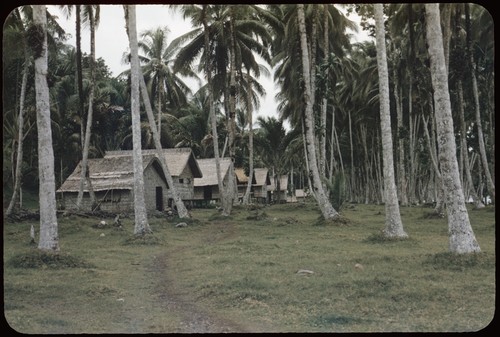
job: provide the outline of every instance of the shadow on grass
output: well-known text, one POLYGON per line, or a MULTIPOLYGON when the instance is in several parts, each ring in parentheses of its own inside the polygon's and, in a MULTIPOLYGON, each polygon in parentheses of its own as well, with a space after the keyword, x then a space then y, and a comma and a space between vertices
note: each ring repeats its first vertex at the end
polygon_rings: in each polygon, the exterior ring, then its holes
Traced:
POLYGON ((77 268, 91 268, 95 267, 91 264, 78 257, 59 252, 48 252, 35 249, 28 252, 15 255, 8 261, 9 265, 14 268, 38 269, 39 268, 43 269, 47 268, 54 269, 77 268))
POLYGON ((140 246, 151 245, 160 245, 162 244, 161 240, 152 233, 147 233, 149 234, 137 235, 133 235, 127 238, 122 244, 125 245, 140 246))

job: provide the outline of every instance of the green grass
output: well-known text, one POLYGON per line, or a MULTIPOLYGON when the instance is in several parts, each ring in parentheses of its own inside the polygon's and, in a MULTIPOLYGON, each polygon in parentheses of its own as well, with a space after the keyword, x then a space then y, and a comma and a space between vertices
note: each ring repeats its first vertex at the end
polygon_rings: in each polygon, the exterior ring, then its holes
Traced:
POLYGON ((420 207, 401 208, 402 219, 409 238, 405 240, 383 240, 379 234, 384 225, 384 207, 375 205, 349 205, 342 214, 348 220, 340 223, 318 222, 319 211, 311 204, 272 205, 257 211, 236 206, 230 218, 223 218, 213 209, 192 210, 193 218, 185 228, 175 228, 176 222, 151 217, 150 224, 154 233, 153 238, 139 243, 133 236, 133 219, 123 219, 124 230, 92 227, 99 219, 73 217, 59 218, 61 255, 71 258, 59 268, 52 268, 46 263, 27 268, 18 265, 21 256, 37 256, 29 242, 29 222, 4 224, 4 287, 5 317, 12 328, 24 333, 153 333, 182 332, 183 315, 168 305, 165 289, 218 317, 241 323, 251 332, 371 332, 394 331, 409 332, 478 331, 489 324, 495 312, 495 213, 492 207, 468 212, 482 252, 465 256, 448 254, 447 220, 424 218, 429 209, 420 207), (313 274, 296 274, 299 269, 311 270, 313 274))

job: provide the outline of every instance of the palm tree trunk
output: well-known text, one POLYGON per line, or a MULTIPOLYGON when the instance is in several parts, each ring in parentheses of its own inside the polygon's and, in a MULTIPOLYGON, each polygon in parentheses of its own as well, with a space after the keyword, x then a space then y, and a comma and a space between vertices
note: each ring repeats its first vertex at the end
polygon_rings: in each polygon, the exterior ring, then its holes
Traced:
MULTIPOLYGON (((214 104, 214 97, 212 81, 212 73, 211 64, 208 60, 205 64, 205 70, 207 78, 208 97, 209 111, 209 117, 211 125, 213 142, 214 152, 214 156, 216 167, 217 180, 218 184, 218 189, 221 196, 221 200, 224 199, 224 194, 223 179, 221 175, 220 162, 219 147, 217 127, 217 123, 214 104)), ((204 49, 207 56, 210 51, 210 35, 206 17, 207 13, 207 6, 209 5, 204 4, 202 14, 202 22, 204 29, 204 49)))
POLYGON ((448 85, 448 78, 443 49, 443 42, 440 21, 439 4, 425 4, 426 20, 426 34, 430 59, 432 84, 434 92, 434 100, 439 142, 439 157, 445 193, 448 218, 449 246, 451 252, 461 254, 466 253, 479 252, 480 248, 472 229, 466 207, 458 170, 458 165, 456 155, 456 148, 448 85))
POLYGON ((230 23, 230 72, 229 95, 229 114, 227 122, 228 124, 228 144, 230 163, 228 175, 229 175, 225 197, 223 201, 223 208, 222 215, 227 216, 231 214, 233 204, 235 197, 234 161, 235 159, 235 149, 234 144, 236 132, 235 127, 236 103, 236 52, 234 36, 234 8, 232 5, 229 25, 230 23))
POLYGON ((58 234, 58 226, 56 210, 55 188, 54 157, 52 142, 49 90, 47 80, 48 61, 47 48, 47 26, 46 9, 45 5, 33 5, 33 34, 37 34, 37 40, 41 43, 38 45, 32 45, 35 61, 35 84, 38 140, 39 193, 40 219, 40 231, 38 247, 40 250, 59 251, 58 234))
POLYGON ((457 84, 458 92, 458 100, 459 98, 458 106, 460 122, 461 130, 460 134, 461 148, 461 152, 463 157, 465 177, 467 182, 469 185, 470 194, 472 197, 476 208, 481 208, 485 207, 481 200, 476 193, 473 182, 471 172, 469 161, 468 152, 468 148, 466 138, 466 128, 464 114, 464 107, 465 103, 463 95, 463 88, 462 81, 458 80, 457 84))
POLYGON ((253 152, 253 109, 251 97, 250 93, 251 89, 250 75, 250 71, 248 69, 247 74, 247 107, 249 130, 249 142, 248 146, 249 150, 249 179, 245 193, 243 197, 243 204, 245 205, 249 204, 250 200, 251 191, 252 183, 252 178, 254 173, 253 152))
POLYGON ((313 112, 312 99, 311 100, 312 93, 310 84, 311 82, 311 78, 309 70, 309 59, 307 45, 307 40, 305 24, 304 9, 304 4, 297 4, 298 14, 298 21, 300 36, 300 40, 302 55, 302 63, 305 86, 304 98, 306 103, 305 114, 305 122, 306 144, 310 169, 312 174, 312 181, 317 202, 324 218, 329 219, 337 218, 339 216, 338 212, 334 209, 324 190, 321 182, 318 168, 314 143, 315 138, 314 135, 313 112))
POLYGON ((379 76, 379 87, 380 115, 383 158, 384 180, 386 218, 386 226, 384 230, 384 235, 388 237, 399 237, 403 238, 408 236, 404 231, 399 209, 398 199, 394 176, 393 151, 392 136, 390 114, 389 87, 389 81, 385 41, 385 32, 383 14, 383 4, 374 4, 375 11, 376 33, 377 65, 379 76))
POLYGON ((401 206, 408 206, 407 187, 406 174, 405 167, 405 163, 404 138, 399 134, 403 127, 403 123, 402 100, 401 101, 402 93, 402 89, 399 85, 400 80, 396 68, 394 71, 394 93, 396 109, 397 119, 397 128, 398 150, 398 154, 397 173, 399 189, 398 189, 401 206))
POLYGON ((143 164, 141 144, 140 109, 139 77, 140 70, 138 52, 138 46, 136 26, 136 10, 135 5, 125 5, 124 7, 131 54, 131 101, 132 123, 133 149, 134 191, 134 214, 135 220, 134 235, 143 235, 151 232, 148 221, 144 193, 144 183, 143 164))
POLYGON ((24 107, 27 83, 28 74, 29 66, 29 61, 26 42, 24 46, 25 53, 24 51, 25 58, 24 63, 19 106, 18 125, 17 157, 16 158, 14 181, 14 187, 12 196, 10 202, 6 211, 5 215, 9 215, 12 214, 15 208, 20 207, 20 203, 16 205, 20 196, 21 183, 22 173, 23 147, 24 129, 24 107))
POLYGON ((80 180, 76 206, 79 211, 81 209, 84 191, 84 182, 87 181, 88 185, 87 187, 89 191, 91 210, 92 211, 96 203, 96 199, 91 186, 90 187, 91 181, 89 177, 87 180, 88 174, 87 172, 88 168, 88 154, 89 150, 93 115, 93 105, 95 85, 95 75, 94 77, 95 69, 95 34, 94 15, 92 10, 92 6, 89 6, 90 14, 91 47, 90 76, 90 86, 89 103, 86 126, 86 129, 84 137, 84 144, 82 156, 80 180))
POLYGON ((82 61, 81 42, 81 5, 75 5, 76 27, 76 69, 78 94, 78 98, 80 121, 81 145, 83 150, 84 144, 84 125, 83 121, 84 111, 83 81, 82 61))
POLYGON ((140 88, 141 93, 146 111, 151 132, 152 132, 154 144, 157 151, 157 155, 160 161, 160 164, 165 175, 169 189, 176 207, 179 218, 190 218, 191 216, 188 211, 179 195, 174 183, 173 179, 168 167, 165 157, 162 152, 162 148, 160 136, 160 133, 156 127, 153 111, 146 85, 142 72, 139 72, 140 88))

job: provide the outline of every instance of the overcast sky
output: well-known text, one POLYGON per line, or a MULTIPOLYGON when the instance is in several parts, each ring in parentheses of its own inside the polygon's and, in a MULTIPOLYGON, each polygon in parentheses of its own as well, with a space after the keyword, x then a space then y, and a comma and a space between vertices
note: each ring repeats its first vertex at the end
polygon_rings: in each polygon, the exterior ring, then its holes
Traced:
MULTIPOLYGON (((100 5, 100 23, 96 32, 96 57, 104 59, 106 64, 110 69, 114 77, 130 67, 121 63, 123 53, 128 51, 128 40, 125 29, 125 25, 124 14, 122 5, 100 5)), ((137 30, 138 34, 146 30, 154 29, 160 26, 167 26, 170 31, 168 38, 168 43, 179 36, 192 29, 189 22, 183 20, 180 14, 175 12, 165 5, 136 5, 137 21, 137 30)), ((260 82, 265 87, 267 95, 262 99, 260 108, 257 112, 257 116, 273 116, 277 118, 276 105, 274 98, 276 91, 272 78, 261 77, 260 82)), ((72 17, 67 19, 57 6, 48 6, 48 11, 59 18, 58 22, 65 31, 73 36, 68 42, 70 44, 75 45, 75 23, 74 12, 72 17)), ((88 28, 82 30, 82 51, 90 54, 90 35, 88 28)), ((199 88, 193 87, 193 93, 199 88)))

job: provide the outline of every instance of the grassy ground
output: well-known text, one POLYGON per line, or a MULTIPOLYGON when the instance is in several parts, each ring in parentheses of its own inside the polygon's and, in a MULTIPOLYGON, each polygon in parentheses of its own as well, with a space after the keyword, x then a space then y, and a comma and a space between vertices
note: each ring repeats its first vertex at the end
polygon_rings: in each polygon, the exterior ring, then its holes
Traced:
POLYGON ((310 204, 271 205, 256 212, 238 206, 230 218, 222 219, 213 209, 193 210, 194 219, 184 228, 175 228, 176 223, 157 218, 149 218, 155 239, 142 244, 130 240, 134 219, 124 219, 124 229, 92 227, 100 220, 72 216, 59 219, 61 255, 66 264, 46 262, 33 266, 32 260, 40 261, 29 241, 29 222, 4 224, 4 307, 6 320, 15 330, 26 333, 142 333, 238 331, 257 332, 326 332, 409 331, 428 332, 481 330, 491 322, 495 309, 495 215, 493 207, 468 212, 482 253, 460 258, 449 254, 446 219, 425 218, 430 208, 414 207, 401 209, 405 230, 411 237, 404 241, 383 241, 378 234, 384 226, 384 207, 375 205, 350 205, 342 212, 349 223, 318 225, 319 211, 310 204))

